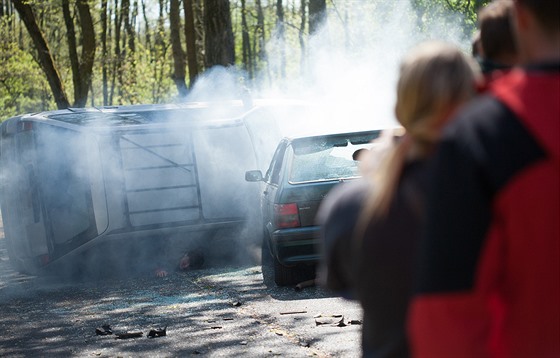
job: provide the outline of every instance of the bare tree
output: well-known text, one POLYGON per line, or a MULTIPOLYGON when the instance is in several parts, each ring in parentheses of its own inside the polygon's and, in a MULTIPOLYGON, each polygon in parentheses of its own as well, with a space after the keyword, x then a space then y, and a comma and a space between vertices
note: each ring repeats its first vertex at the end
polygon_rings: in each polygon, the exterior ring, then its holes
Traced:
POLYGON ((172 75, 173 80, 177 88, 180 97, 185 97, 187 94, 187 88, 185 80, 186 72, 186 66, 185 53, 183 50, 181 40, 181 29, 180 6, 180 0, 170 0, 170 7, 169 17, 170 21, 170 40, 172 48, 173 64, 174 71, 172 75))
POLYGON ((255 46, 254 52, 258 54, 257 56, 260 62, 265 62, 266 60, 265 44, 266 42, 265 28, 264 17, 264 12, 262 7, 261 0, 256 0, 255 4, 257 13, 257 24, 255 30, 255 46))
MULTIPOLYGON (((109 103, 112 105, 114 102, 114 93, 116 86, 116 79, 117 73, 121 73, 120 69, 122 61, 122 57, 120 45, 121 37, 121 31, 122 17, 120 14, 118 5, 118 0, 114 0, 114 58, 112 72, 111 87, 109 93, 109 103)), ((122 83, 122 80, 118 81, 122 83)))
POLYGON ((242 32, 242 58, 245 71, 249 74, 249 78, 253 78, 253 72, 254 68, 253 63, 254 60, 251 48, 249 32, 247 21, 247 15, 246 0, 241 0, 241 10, 242 32))
POLYGON ((136 50, 136 34, 134 30, 135 15, 133 10, 131 12, 130 0, 122 0, 121 6, 121 10, 123 18, 123 22, 125 30, 127 37, 127 47, 132 55, 136 50))
POLYGON ((192 0, 184 0, 184 11, 185 23, 184 27, 186 47, 187 63, 188 67, 189 77, 190 86, 192 87, 199 73, 199 69, 197 57, 198 50, 197 41, 197 36, 196 32, 195 21, 194 9, 192 0))
POLYGON ((74 87, 74 106, 79 107, 83 107, 86 105, 89 91, 91 86, 92 73, 96 49, 95 36, 92 18, 87 0, 78 0, 76 4, 78 13, 80 19, 79 23, 81 28, 80 42, 82 50, 81 57, 78 57, 76 35, 73 18, 72 17, 68 0, 62 0, 62 6, 64 21, 66 26, 66 30, 70 61, 72 70, 72 75, 74 87))
POLYGON ((309 31, 310 35, 315 34, 326 19, 326 0, 309 0, 309 31))
POLYGON ((102 69, 102 83, 103 101, 103 105, 106 106, 109 104, 108 91, 108 51, 107 42, 108 24, 107 17, 108 7, 107 0, 101 0, 101 8, 100 12, 101 22, 101 33, 102 59, 101 63, 102 69))
POLYGON ((301 16, 301 20, 298 35, 301 51, 301 59, 300 63, 302 72, 305 73, 307 69, 306 59, 307 57, 305 39, 305 26, 307 21, 306 16, 306 10, 307 6, 306 0, 301 0, 300 6, 301 16))
POLYGON ((13 4, 21 19, 24 23, 33 42, 38 54, 38 59, 42 69, 45 74, 58 108, 61 109, 69 107, 69 102, 66 94, 58 71, 55 65, 54 60, 48 45, 38 25, 34 14, 30 4, 24 0, 12 0, 13 4))
POLYGON ((276 36, 278 43, 280 54, 280 61, 279 65, 280 75, 281 79, 286 77, 286 61, 285 38, 285 27, 284 10, 282 0, 276 0, 276 13, 277 17, 276 30, 276 36))
POLYGON ((205 37, 205 64, 207 68, 217 65, 227 66, 235 64, 235 54, 234 39, 233 35, 229 0, 205 0, 204 13, 205 37))

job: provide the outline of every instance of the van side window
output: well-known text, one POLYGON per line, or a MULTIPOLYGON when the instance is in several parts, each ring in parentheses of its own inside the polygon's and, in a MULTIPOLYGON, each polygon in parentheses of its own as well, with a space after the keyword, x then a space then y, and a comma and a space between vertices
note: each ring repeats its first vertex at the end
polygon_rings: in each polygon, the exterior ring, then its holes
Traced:
POLYGON ((52 126, 37 126, 37 152, 39 156, 37 164, 37 175, 40 179, 39 183, 43 201, 50 224, 50 228, 54 245, 64 244, 73 240, 79 241, 78 237, 85 240, 95 237, 97 233, 92 208, 88 161, 85 148, 86 138, 73 131, 52 126))

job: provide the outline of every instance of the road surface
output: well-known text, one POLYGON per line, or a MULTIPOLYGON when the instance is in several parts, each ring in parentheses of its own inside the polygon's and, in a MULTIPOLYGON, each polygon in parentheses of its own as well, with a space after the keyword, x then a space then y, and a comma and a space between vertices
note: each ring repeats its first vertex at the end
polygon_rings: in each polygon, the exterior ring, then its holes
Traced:
POLYGON ((52 277, 37 277, 18 274, 10 269, 3 233, 0 228, 0 357, 182 357, 186 356, 223 357, 239 356, 248 357, 360 357, 361 308, 357 304, 331 295, 320 288, 312 287, 297 291, 290 287, 280 288, 263 284, 260 265, 237 265, 229 263, 188 272, 173 273, 164 278, 119 275, 78 280, 63 280, 52 277), (117 339, 123 333, 142 334, 137 338, 117 339), (113 334, 97 335, 96 329, 102 334, 103 326, 110 326, 113 334), (165 336, 148 338, 149 333, 162 332, 165 327, 165 336))

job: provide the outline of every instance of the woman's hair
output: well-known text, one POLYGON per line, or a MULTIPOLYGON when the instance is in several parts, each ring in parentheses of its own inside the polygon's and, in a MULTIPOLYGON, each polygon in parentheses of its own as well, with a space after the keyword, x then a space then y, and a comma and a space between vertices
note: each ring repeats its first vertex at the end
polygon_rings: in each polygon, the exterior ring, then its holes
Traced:
POLYGON ((402 62, 400 68, 400 74, 397 86, 397 97, 395 111, 397 119, 413 139, 432 144, 438 139, 441 127, 453 110, 469 99, 475 94, 477 77, 477 67, 473 60, 453 45, 435 41, 420 44, 409 52, 402 62))
POLYGON ((476 63, 455 46, 441 42, 430 41, 421 44, 411 50, 401 62, 399 79, 397 85, 397 96, 395 110, 396 117, 405 130, 405 134, 385 156, 377 170, 369 175, 374 193, 368 199, 358 221, 357 234, 361 237, 373 217, 384 216, 388 211, 406 159, 413 155, 424 156, 428 154, 438 140, 443 125, 458 107, 474 96, 479 73, 476 63))

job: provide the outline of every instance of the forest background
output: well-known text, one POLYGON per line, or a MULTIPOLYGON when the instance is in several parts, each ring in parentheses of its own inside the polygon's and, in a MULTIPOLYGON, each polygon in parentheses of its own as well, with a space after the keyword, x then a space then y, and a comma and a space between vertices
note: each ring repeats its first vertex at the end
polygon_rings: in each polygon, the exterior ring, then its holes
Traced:
POLYGON ((468 53, 471 38, 476 29, 476 13, 490 0, 0 0, 0 121, 24 113, 73 107, 89 107, 176 102, 203 98, 195 93, 199 86, 214 95, 239 97, 247 90, 260 96, 289 94, 295 96, 315 91, 326 93, 331 88, 347 94, 358 92, 357 97, 386 97, 400 57, 410 47, 421 40, 438 39, 454 42, 468 53))

